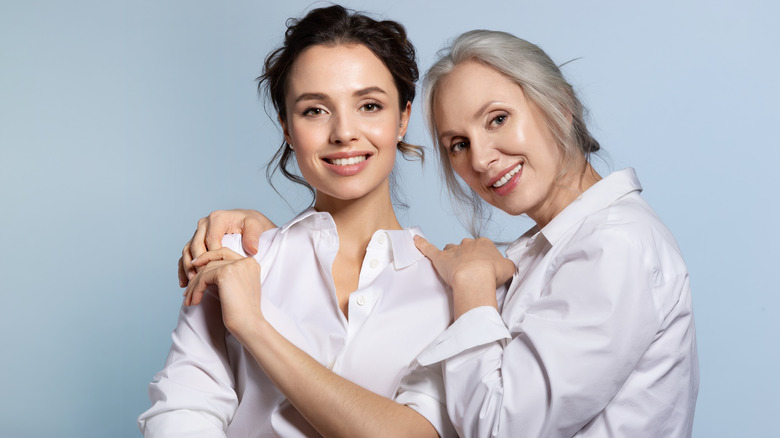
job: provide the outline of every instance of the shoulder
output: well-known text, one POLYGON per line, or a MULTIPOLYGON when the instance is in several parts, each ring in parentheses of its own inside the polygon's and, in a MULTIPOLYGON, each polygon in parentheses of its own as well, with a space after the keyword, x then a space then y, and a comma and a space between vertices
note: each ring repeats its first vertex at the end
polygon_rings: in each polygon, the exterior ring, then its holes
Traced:
POLYGON ((586 216, 570 235, 562 252, 582 251, 585 247, 601 252, 607 257, 611 254, 629 258, 632 260, 622 260, 621 263, 641 262, 648 271, 652 272, 658 282, 663 282, 672 277, 687 275, 687 269, 676 241, 673 235, 650 206, 638 193, 634 192, 619 199, 607 207, 586 216))
MULTIPOLYGON (((281 239, 277 238, 280 236, 280 228, 274 228, 261 234, 257 248, 258 250, 254 258, 261 262, 266 259, 268 255, 275 252, 274 248, 281 244, 281 239)), ((223 247, 227 248, 244 257, 248 256, 243 247, 242 240, 242 236, 239 232, 234 234, 226 234, 223 238, 222 243, 223 247)))

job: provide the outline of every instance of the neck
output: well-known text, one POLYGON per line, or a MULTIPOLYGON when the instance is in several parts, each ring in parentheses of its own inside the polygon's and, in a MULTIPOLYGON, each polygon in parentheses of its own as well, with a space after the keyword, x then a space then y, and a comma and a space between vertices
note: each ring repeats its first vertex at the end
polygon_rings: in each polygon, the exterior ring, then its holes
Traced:
POLYGON ((374 232, 380 229, 402 229, 393 209, 389 188, 389 182, 385 181, 384 186, 359 198, 347 200, 334 198, 318 190, 314 207, 319 211, 329 212, 337 226, 339 238, 340 250, 363 254, 374 232))
POLYGON ((578 197, 602 178, 588 162, 584 160, 581 165, 575 166, 575 170, 566 173, 557 184, 557 188, 542 210, 530 216, 536 223, 539 229, 543 228, 556 216, 578 197))

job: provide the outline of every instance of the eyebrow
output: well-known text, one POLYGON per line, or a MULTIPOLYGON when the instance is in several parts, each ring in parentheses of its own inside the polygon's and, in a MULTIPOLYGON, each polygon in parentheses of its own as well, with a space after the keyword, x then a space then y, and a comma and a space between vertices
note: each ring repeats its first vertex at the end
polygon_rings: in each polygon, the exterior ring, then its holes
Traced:
POLYGON ((308 100, 323 100, 327 97, 323 94, 315 93, 305 93, 300 95, 295 99, 294 103, 296 103, 296 104, 301 101, 308 100))
POLYGON ((386 91, 381 88, 377 86, 371 86, 373 87, 368 87, 357 91, 353 94, 356 96, 363 96, 368 94, 375 93, 387 94, 386 91))
MULTIPOLYGON (((296 98, 294 103, 307 100, 324 100, 328 98, 325 94, 317 93, 303 93, 296 98)), ((369 94, 376 93, 387 94, 387 92, 380 87, 376 86, 371 86, 356 91, 353 95, 356 96, 364 96, 369 94)))

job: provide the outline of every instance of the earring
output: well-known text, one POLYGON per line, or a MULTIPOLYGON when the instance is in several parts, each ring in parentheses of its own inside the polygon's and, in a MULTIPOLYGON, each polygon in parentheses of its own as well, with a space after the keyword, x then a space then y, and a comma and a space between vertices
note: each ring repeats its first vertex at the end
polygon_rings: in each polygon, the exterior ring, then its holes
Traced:
POLYGON ((289 149, 294 151, 292 144, 288 143, 287 144, 289 148, 289 149))
POLYGON ((402 142, 403 140, 403 136, 398 136, 398 142, 402 142))

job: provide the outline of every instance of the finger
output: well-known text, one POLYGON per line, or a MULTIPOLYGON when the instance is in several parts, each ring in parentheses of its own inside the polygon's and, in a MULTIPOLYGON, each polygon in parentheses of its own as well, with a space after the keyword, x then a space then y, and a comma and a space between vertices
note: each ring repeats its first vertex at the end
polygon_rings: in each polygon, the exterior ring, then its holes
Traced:
POLYGON ((430 259, 437 256, 441 251, 436 247, 421 236, 415 234, 414 239, 415 245, 418 249, 425 256, 430 259))
POLYGON ((217 250, 209 251, 203 254, 196 259, 192 261, 192 265, 197 268, 204 266, 211 262, 221 260, 229 261, 238 260, 244 258, 244 257, 228 248, 223 247, 217 250))
POLYGON ((256 255, 260 236, 264 232, 271 228, 269 228, 256 219, 248 218, 244 222, 242 232, 241 230, 242 238, 242 245, 247 254, 252 255, 256 255))
POLYGON ((196 258, 207 251, 205 240, 206 233, 208 226, 208 218, 201 218, 198 222, 197 228, 192 238, 189 243, 191 256, 192 258, 196 258))
POLYGON ((192 280, 190 282, 185 292, 184 306, 189 306, 196 305, 200 303, 204 294, 208 286, 213 283, 218 270, 216 268, 211 270, 205 270, 201 272, 192 280))
POLYGON ((499 280, 498 284, 502 284, 511 279, 516 271, 516 266, 513 261, 507 258, 504 258, 501 263, 500 267, 499 280))
POLYGON ((190 280, 194 277, 196 273, 196 269, 192 266, 192 254, 191 249, 190 242, 188 242, 182 251, 182 256, 180 259, 181 263, 180 265, 186 278, 190 280))
POLYGON ((179 287, 185 287, 188 283, 189 280, 185 272, 183 264, 183 258, 178 259, 178 273, 179 287))
POLYGON ((205 244, 209 250, 216 250, 222 247, 222 241, 225 234, 239 232, 239 229, 235 226, 237 223, 236 219, 241 217, 235 210, 227 211, 218 210, 209 214, 206 223, 205 244))

